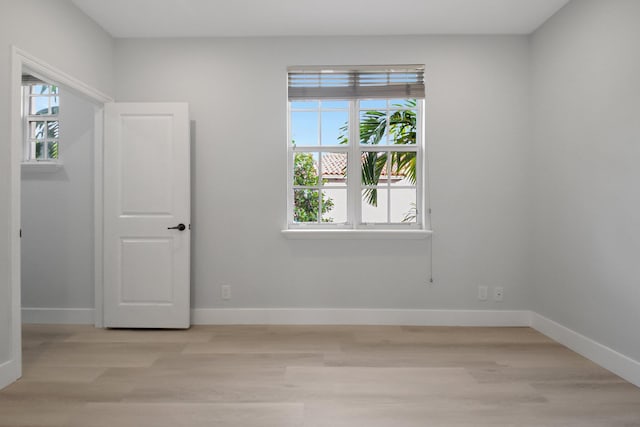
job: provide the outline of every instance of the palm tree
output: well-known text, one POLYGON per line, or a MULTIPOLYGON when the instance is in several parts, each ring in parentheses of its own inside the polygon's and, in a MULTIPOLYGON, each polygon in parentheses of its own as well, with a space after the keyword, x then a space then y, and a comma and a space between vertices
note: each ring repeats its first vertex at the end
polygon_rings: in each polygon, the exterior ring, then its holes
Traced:
MULTIPOLYGON (((388 116, 386 112, 373 110, 363 112, 360 121, 360 143, 364 145, 378 145, 386 139, 387 132, 393 145, 415 145, 417 124, 416 119, 416 107, 417 103, 415 99, 406 100, 403 104, 395 104, 391 106, 399 108, 388 116)), ((365 151, 362 156, 361 163, 362 185, 367 186, 377 186, 383 172, 389 175, 394 174, 406 177, 414 185, 416 181, 416 152, 406 152, 392 151, 386 152, 365 151), (391 156, 389 166, 387 164, 389 152, 391 156)), ((363 197, 371 206, 377 206, 378 201, 377 188, 366 188, 363 197)), ((340 143, 344 144, 348 142, 348 127, 346 123, 341 129, 340 143)))

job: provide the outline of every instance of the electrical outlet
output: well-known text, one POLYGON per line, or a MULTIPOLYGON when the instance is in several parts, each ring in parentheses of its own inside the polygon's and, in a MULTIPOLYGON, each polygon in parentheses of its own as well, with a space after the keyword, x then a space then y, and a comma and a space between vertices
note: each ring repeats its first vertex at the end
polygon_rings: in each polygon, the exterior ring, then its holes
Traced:
POLYGON ((231 298, 231 289, 230 285, 222 285, 221 288, 221 296, 223 300, 230 300, 231 298))
POLYGON ((482 300, 483 301, 487 300, 488 294, 488 287, 486 286, 478 286, 478 300, 482 300))
POLYGON ((495 287, 494 290, 494 300, 497 301, 503 301, 504 295, 504 288, 502 287, 495 287))

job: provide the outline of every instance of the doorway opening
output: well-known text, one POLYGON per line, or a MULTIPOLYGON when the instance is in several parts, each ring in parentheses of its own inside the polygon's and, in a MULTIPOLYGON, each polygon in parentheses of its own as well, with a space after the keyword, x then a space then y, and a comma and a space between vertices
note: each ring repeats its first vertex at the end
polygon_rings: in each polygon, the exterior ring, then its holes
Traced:
MULTIPOLYGON (((38 141, 42 150, 55 146, 56 138, 52 127, 56 121, 53 117, 44 118, 44 124, 37 124, 38 120, 32 120, 34 128, 41 127, 40 131, 34 130, 33 134, 27 133, 23 107, 23 75, 27 75, 46 83, 48 88, 39 88, 51 95, 51 86, 62 88, 72 96, 92 106, 93 128, 85 137, 92 140, 93 192, 90 212, 92 224, 90 228, 93 239, 93 265, 89 287, 93 284, 94 313, 93 314, 94 324, 98 327, 102 326, 102 156, 103 111, 104 103, 113 102, 113 99, 70 75, 14 46, 12 50, 11 95, 11 116, 10 121, 11 139, 9 156, 11 160, 10 181, 10 225, 11 233, 9 241, 10 273, 10 321, 9 332, 11 339, 11 349, 9 361, 1 366, 0 379, 1 387, 20 378, 22 371, 22 306, 21 302, 22 286, 21 237, 22 219, 22 190, 31 193, 31 186, 25 184, 23 189, 22 172, 25 155, 24 149, 26 142, 25 136, 31 137, 37 160, 38 141)), ((57 157, 52 150, 43 155, 49 160, 50 166, 60 167, 50 160, 57 157)), ((47 113, 54 113, 51 103, 55 104, 55 100, 47 99, 47 113)), ((34 108, 34 113, 44 109, 41 99, 40 109, 34 108)), ((42 208, 42 215, 46 217, 47 209, 42 208)))
POLYGON ((22 74, 23 147, 21 173, 21 287, 22 323, 94 323, 94 198, 94 107, 92 103, 67 88, 35 77, 29 74, 22 74))

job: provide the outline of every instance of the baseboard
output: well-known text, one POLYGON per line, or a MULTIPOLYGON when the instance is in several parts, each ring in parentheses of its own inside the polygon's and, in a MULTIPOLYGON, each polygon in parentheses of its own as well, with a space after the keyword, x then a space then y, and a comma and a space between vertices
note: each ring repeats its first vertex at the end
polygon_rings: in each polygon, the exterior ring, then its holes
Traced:
POLYGON ((41 323, 44 324, 94 324, 94 309, 84 308, 46 308, 24 307, 22 309, 22 322, 29 324, 41 323))
POLYGON ((18 378, 17 366, 16 365, 15 360, 10 360, 0 364, 0 390, 17 380, 18 378))
POLYGON ((201 325, 214 324, 282 324, 327 325, 404 325, 427 326, 530 326, 530 312, 526 310, 441 310, 397 309, 309 309, 278 308, 268 309, 228 308, 206 309, 192 309, 192 323, 201 325))
POLYGON ((531 323, 531 327, 561 344, 567 347, 617 375, 639 387, 640 387, 640 362, 639 362, 558 323, 536 313, 532 313, 531 323))
MULTIPOLYGON (((640 388, 640 362, 635 360, 539 314, 526 310, 470 310, 372 309, 264 308, 203 308, 191 310, 192 325, 269 324, 298 325, 391 325, 436 326, 473 326, 500 327, 529 326, 616 374, 640 388)), ((79 324, 94 324, 94 309, 66 308, 22 308, 22 323, 79 324)), ((10 361, 0 364, 0 388, 16 380, 14 367, 10 361)))

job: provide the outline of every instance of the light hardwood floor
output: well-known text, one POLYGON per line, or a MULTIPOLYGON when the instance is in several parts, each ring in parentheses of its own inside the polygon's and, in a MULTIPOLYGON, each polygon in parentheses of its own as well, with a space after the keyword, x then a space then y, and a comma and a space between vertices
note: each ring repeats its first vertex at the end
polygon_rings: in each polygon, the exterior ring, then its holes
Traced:
POLYGON ((540 426, 640 426, 640 390, 605 370, 529 328, 477 328, 353 326, 223 326, 194 327, 188 331, 100 330, 88 326, 24 325, 24 377, 0 393, 0 426, 97 427, 198 427, 202 426, 275 427, 303 426, 307 427, 540 426))

